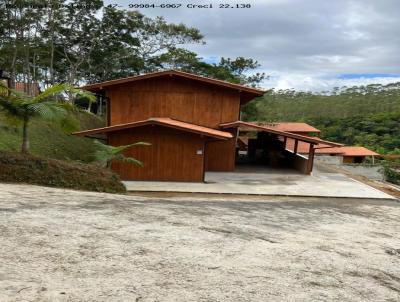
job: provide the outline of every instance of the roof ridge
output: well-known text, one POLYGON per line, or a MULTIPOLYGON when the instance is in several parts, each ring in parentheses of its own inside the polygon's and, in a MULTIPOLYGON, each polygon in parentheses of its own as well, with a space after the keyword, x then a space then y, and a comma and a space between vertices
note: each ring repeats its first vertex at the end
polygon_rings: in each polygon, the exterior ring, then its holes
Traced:
POLYGON ((222 80, 195 74, 178 70, 172 69, 164 70, 147 73, 116 79, 81 86, 82 89, 101 89, 102 87, 115 85, 137 80, 143 80, 148 78, 152 78, 157 76, 168 75, 176 75, 180 76, 194 80, 202 81, 217 85, 223 86, 227 88, 250 92, 258 95, 259 96, 263 95, 266 91, 264 90, 248 86, 241 84, 232 83, 227 81, 222 80))

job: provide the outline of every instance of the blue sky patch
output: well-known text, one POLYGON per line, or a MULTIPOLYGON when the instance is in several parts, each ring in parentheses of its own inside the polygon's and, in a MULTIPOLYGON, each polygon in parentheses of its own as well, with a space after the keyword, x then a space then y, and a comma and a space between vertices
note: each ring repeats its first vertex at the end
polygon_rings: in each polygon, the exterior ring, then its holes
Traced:
POLYGON ((361 73, 359 74, 342 74, 337 77, 340 79, 351 79, 370 78, 387 78, 400 77, 400 74, 395 74, 377 73, 361 73))
POLYGON ((216 56, 206 56, 202 58, 202 61, 207 63, 210 64, 218 64, 220 61, 220 57, 216 56))

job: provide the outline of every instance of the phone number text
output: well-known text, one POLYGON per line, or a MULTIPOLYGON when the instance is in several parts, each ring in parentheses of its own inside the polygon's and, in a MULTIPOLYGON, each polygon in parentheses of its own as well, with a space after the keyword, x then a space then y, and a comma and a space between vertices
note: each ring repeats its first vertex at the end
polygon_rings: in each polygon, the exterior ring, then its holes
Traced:
MULTIPOLYGON (((176 3, 154 4, 146 4, 132 3, 127 5, 130 8, 136 9, 151 8, 172 8, 174 9, 179 8, 202 9, 210 9, 215 8, 226 9, 231 8, 246 9, 251 8, 251 4, 247 3, 226 4, 226 3, 215 4, 209 3, 211 4, 186 4, 176 3)), ((119 7, 119 5, 115 4, 110 4, 109 7, 119 7)))

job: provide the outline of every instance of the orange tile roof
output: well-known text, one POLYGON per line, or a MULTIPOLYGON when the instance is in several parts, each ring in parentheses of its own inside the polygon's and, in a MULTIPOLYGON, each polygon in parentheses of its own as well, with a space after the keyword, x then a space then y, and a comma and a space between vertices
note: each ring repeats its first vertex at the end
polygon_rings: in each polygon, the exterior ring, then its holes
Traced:
POLYGON ((277 130, 281 131, 290 132, 294 133, 299 132, 320 133, 321 131, 318 129, 306 123, 300 122, 279 122, 275 123, 255 122, 251 122, 251 124, 253 124, 266 127, 270 127, 277 130))
MULTIPOLYGON (((331 147, 323 142, 325 142, 324 140, 320 139, 321 143, 316 145, 315 146, 315 154, 336 154, 344 156, 379 156, 379 154, 372 151, 364 147, 351 146, 331 147)), ((309 151, 309 145, 311 144, 305 142, 299 141, 297 150, 298 153, 307 154, 309 151)), ((293 151, 294 149, 295 140, 287 138, 286 149, 293 151)))
MULTIPOLYGON (((305 154, 309 152, 309 150, 310 144, 302 141, 300 141, 298 142, 297 151, 299 153, 303 153, 305 154)), ((288 138, 286 144, 286 149, 293 151, 294 151, 295 141, 294 139, 288 138)), ((328 145, 323 143, 323 140, 314 137, 314 139, 315 139, 321 142, 317 144, 316 143, 315 148, 327 147, 331 147, 328 145)), ((319 150, 324 150, 326 149, 317 149, 314 151, 318 154, 319 150)), ((332 147, 328 149, 327 149, 325 150, 330 150, 333 149, 332 147)))
POLYGON ((368 149, 364 147, 356 146, 343 146, 343 147, 336 148, 338 147, 333 148, 325 149, 318 150, 318 153, 339 153, 343 155, 344 156, 379 156, 381 155, 368 149))
MULTIPOLYGON (((314 144, 318 144, 322 141, 319 138, 302 135, 290 132, 280 131, 276 129, 269 127, 265 127, 254 124, 248 122, 238 121, 234 122, 221 124, 219 125, 224 129, 235 128, 239 128, 240 130, 247 129, 275 134, 278 136, 281 136, 294 139, 305 142, 314 144)), ((336 143, 332 142, 324 141, 324 143, 333 146, 341 146, 341 144, 336 143)))
POLYGON ((233 137, 231 133, 210 128, 193 124, 180 121, 169 118, 161 117, 157 117, 153 118, 150 118, 146 120, 123 124, 114 125, 112 126, 94 129, 76 132, 72 134, 80 136, 86 136, 94 134, 105 133, 126 129, 138 127, 148 125, 158 125, 162 126, 199 134, 220 139, 228 139, 233 137))

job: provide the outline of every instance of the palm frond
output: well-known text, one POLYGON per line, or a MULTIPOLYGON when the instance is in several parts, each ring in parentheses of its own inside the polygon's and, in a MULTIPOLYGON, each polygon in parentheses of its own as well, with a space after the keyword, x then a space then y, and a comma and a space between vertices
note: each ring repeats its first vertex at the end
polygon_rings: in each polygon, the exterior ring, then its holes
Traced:
POLYGON ((17 118, 22 118, 24 114, 24 112, 17 102, 13 102, 13 101, 9 99, 4 97, 0 97, 0 111, 2 111, 6 113, 7 115, 14 116, 17 118))
POLYGON ((147 146, 151 145, 150 143, 142 142, 137 142, 132 144, 119 146, 115 147, 111 147, 113 148, 113 153, 115 154, 119 154, 130 148, 134 146, 144 145, 147 146))
POLYGON ((91 102, 95 102, 96 98, 94 94, 90 92, 81 90, 81 89, 73 87, 74 86, 64 83, 59 83, 61 84, 56 84, 51 87, 48 88, 37 96, 32 99, 36 103, 42 102, 48 99, 49 98, 65 92, 72 93, 80 96, 85 97, 91 102))
POLYGON ((140 161, 134 158, 130 157, 124 157, 121 159, 116 159, 118 160, 132 164, 137 166, 144 167, 143 163, 140 161))
POLYGON ((97 101, 95 94, 94 94, 91 92, 87 91, 77 88, 70 86, 68 91, 71 93, 73 93, 81 97, 87 98, 89 102, 94 103, 97 101))
POLYGON ((50 120, 59 120, 63 118, 67 115, 67 111, 58 103, 54 102, 44 102, 40 103, 28 104, 27 109, 34 113, 34 114, 43 118, 43 119, 50 120))
POLYGON ((67 84, 62 83, 60 84, 56 84, 48 88, 37 96, 33 98, 33 102, 36 103, 42 102, 49 98, 49 97, 53 97, 56 95, 66 91, 69 87, 69 85, 67 84))
POLYGON ((95 140, 94 142, 98 149, 95 153, 95 157, 97 161, 104 162, 104 163, 109 162, 113 160, 126 162, 138 166, 143 167, 143 163, 135 158, 123 156, 123 152, 126 150, 134 146, 144 145, 147 146, 152 145, 145 142, 139 142, 127 145, 117 146, 113 146, 107 145, 95 140))

